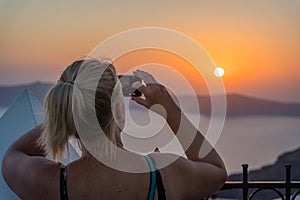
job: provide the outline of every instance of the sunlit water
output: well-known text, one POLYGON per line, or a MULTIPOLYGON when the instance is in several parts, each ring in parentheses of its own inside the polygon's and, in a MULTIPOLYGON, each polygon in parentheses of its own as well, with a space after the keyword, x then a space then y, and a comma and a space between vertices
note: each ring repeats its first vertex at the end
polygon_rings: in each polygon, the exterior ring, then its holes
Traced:
POLYGON ((263 165, 271 164, 276 161, 278 155, 288 151, 294 150, 300 147, 299 140, 300 142, 300 131, 299 133, 300 118, 292 117, 243 117, 241 118, 227 118, 222 134, 217 145, 217 148, 222 156, 230 172, 237 171, 241 171, 240 165, 243 163, 248 163, 251 169, 260 167, 263 165))
MULTIPOLYGON (((261 166, 271 164, 276 161, 277 157, 282 153, 300 148, 300 126, 300 117, 288 117, 272 116, 268 117, 254 116, 249 117, 237 117, 235 118, 227 117, 220 137, 216 145, 217 149, 224 160, 228 170, 231 173, 241 171, 241 164, 248 163, 250 169, 260 168, 261 166)), ((151 121, 149 116, 146 112, 138 111, 131 111, 132 119, 137 122, 140 127, 132 126, 126 130, 131 133, 123 135, 125 146, 131 150, 145 153, 153 151, 154 147, 159 147, 162 152, 184 153, 176 139, 174 139, 172 131, 164 123, 163 119, 154 114, 151 121), (149 126, 146 128, 143 126, 149 126)), ((205 134, 210 120, 209 117, 201 116, 199 129, 205 134)), ((194 114, 188 114, 188 116, 194 123, 198 120, 198 116, 194 114)))

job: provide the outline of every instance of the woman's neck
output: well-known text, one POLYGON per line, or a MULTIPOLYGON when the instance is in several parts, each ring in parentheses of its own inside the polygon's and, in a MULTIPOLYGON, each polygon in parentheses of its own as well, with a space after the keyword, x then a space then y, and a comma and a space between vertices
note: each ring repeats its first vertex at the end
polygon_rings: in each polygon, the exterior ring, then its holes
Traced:
MULTIPOLYGON (((85 160, 92 158, 94 158, 94 156, 90 153, 88 149, 86 149, 84 145, 81 142, 81 149, 82 151, 81 158, 85 160)), ((116 137, 115 140, 114 142, 113 140, 114 144, 118 147, 116 148, 120 148, 124 150, 125 150, 123 146, 123 145, 122 141, 120 137, 116 137)))

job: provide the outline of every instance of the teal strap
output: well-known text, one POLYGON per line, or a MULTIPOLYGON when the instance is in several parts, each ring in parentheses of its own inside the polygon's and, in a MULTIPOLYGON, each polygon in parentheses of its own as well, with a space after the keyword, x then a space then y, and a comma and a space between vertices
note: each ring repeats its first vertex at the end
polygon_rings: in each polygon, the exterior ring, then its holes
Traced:
POLYGON ((156 171, 154 164, 150 156, 145 156, 147 162, 150 168, 151 174, 150 183, 150 187, 148 195, 148 200, 153 200, 155 196, 156 186, 156 175, 155 171, 156 171))

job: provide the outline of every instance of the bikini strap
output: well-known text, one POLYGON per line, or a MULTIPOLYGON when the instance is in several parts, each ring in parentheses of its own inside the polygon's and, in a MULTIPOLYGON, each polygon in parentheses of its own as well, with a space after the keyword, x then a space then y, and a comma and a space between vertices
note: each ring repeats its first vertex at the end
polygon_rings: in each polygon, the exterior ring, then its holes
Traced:
POLYGON ((61 200, 68 200, 67 185, 67 168, 66 166, 62 166, 60 172, 60 196, 61 200))
POLYGON ((153 200, 155 196, 156 186, 156 174, 155 172, 156 170, 152 160, 150 157, 151 156, 145 156, 147 162, 150 168, 150 186, 148 194, 148 198, 146 199, 151 200, 153 200))
POLYGON ((145 156, 145 157, 150 168, 150 186, 148 194, 148 200, 153 200, 155 196, 156 187, 157 187, 158 193, 158 199, 161 200, 165 200, 166 198, 165 191, 163 183, 160 172, 156 169, 154 164, 153 161, 150 156, 145 156))

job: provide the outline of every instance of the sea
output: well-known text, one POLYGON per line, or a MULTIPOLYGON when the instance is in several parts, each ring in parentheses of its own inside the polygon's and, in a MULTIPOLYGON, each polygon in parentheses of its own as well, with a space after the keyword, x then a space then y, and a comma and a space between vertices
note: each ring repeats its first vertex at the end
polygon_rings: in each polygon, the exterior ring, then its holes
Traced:
MULTIPOLYGON (((185 114, 200 131, 209 138, 213 138, 212 143, 216 143, 214 146, 223 159, 229 174, 238 173, 242 171, 241 164, 249 164, 249 170, 258 169, 264 166, 272 164, 277 160, 278 156, 286 152, 295 150, 300 148, 300 117, 280 116, 256 116, 226 117, 225 119, 224 126, 222 127, 217 142, 215 142, 217 137, 212 135, 218 135, 219 133, 207 132, 210 123, 214 123, 210 120, 222 120, 217 118, 215 119, 205 116, 200 116, 195 114, 187 113, 185 114)), ((137 121, 137 127, 131 126, 128 131, 131 134, 125 134, 123 138, 125 145, 129 149, 143 153, 151 152, 156 146, 163 152, 180 153, 184 153, 178 142, 174 142, 172 130, 166 126, 163 119, 155 114, 146 115, 140 111, 134 111, 132 115, 133 120, 137 121), (145 121, 148 116, 148 125, 145 121), (139 142, 146 138, 145 142, 139 142)), ((218 125, 222 123, 214 122, 218 125)))
MULTIPOLYGON (((245 116, 241 117, 226 117, 223 128, 222 128, 215 147, 223 159, 228 170, 229 174, 241 172, 241 164, 245 163, 249 164, 249 169, 258 169, 265 165, 269 165, 275 162, 278 156, 286 152, 300 148, 300 117, 278 116, 245 116)), ((128 113, 127 111, 126 116, 131 118, 131 122, 126 122, 130 125, 124 127, 125 133, 121 136, 124 141, 124 146, 130 150, 142 153, 148 153, 152 151, 158 146, 161 152, 184 153, 178 142, 173 136, 171 129, 167 126, 162 118, 155 113, 135 110, 128 113)), ((187 116, 196 127, 197 123, 199 128, 204 135, 208 134, 207 129, 209 124, 212 123, 210 118, 206 116, 201 116, 187 112, 187 116)), ((0 110, 0 119, 7 108, 2 107, 0 110)), ((219 120, 221 119, 212 119, 219 120)))

